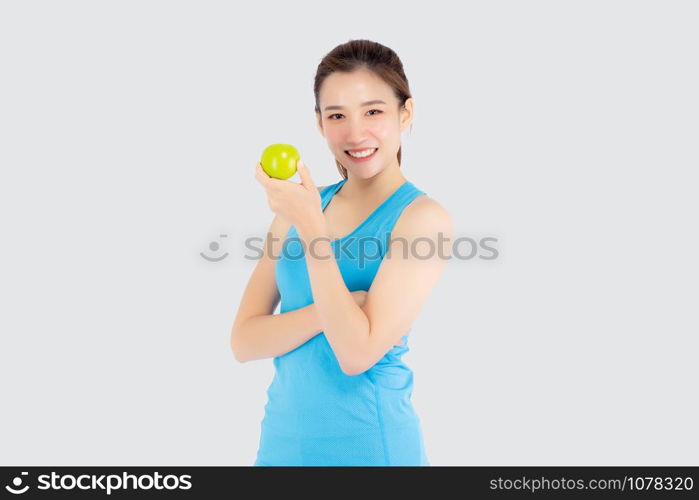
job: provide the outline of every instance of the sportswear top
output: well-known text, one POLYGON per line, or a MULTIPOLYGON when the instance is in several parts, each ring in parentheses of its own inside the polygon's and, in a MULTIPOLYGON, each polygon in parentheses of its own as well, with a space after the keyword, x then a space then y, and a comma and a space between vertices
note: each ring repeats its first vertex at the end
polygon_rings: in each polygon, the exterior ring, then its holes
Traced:
MULTIPOLYGON (((402 336, 402 344, 391 348, 375 365, 361 374, 348 375, 343 372, 324 332, 320 333, 284 355, 273 358, 275 373, 267 392, 258 450, 254 466, 287 466, 430 465, 426 455, 420 421, 411 403, 413 372, 400 358, 409 350, 407 343, 408 334, 402 336)), ((381 262, 386 255, 391 232, 403 209, 422 192, 407 180, 383 202, 352 232, 331 242, 336 261, 349 292, 369 289, 381 262)), ((293 224, 289 229, 275 267, 276 281, 281 298, 280 313, 296 310, 314 302, 307 269, 304 247, 293 224)), ((320 189, 322 211, 347 180, 320 189)))

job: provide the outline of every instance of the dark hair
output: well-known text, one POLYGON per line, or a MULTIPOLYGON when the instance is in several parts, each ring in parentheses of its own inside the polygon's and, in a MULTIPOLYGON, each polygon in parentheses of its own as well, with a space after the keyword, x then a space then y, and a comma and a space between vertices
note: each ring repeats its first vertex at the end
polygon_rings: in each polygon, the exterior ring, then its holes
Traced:
MULTIPOLYGON (((408 81, 405 75, 401 60, 393 50, 379 43, 363 39, 349 41, 336 47, 325 55, 318 66, 314 82, 315 108, 316 113, 320 113, 319 100, 319 91, 326 77, 335 72, 350 72, 363 68, 371 71, 392 87, 399 102, 399 108, 404 107, 406 100, 411 97, 408 81)), ((343 178, 347 180, 347 171, 336 158, 336 165, 343 178)), ((397 156, 399 167, 401 160, 401 147, 399 147, 397 156)))

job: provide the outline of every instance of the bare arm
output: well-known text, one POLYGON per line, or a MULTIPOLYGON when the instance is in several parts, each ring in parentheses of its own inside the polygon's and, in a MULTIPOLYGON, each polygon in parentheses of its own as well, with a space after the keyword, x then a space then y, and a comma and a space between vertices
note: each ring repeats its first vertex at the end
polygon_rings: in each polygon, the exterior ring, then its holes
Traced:
POLYGON ((267 233, 263 254, 254 269, 243 294, 231 333, 231 348, 236 359, 241 362, 283 355, 307 341, 321 331, 314 304, 292 311, 279 314, 273 314, 280 300, 280 296, 275 279, 275 261, 272 257, 278 258, 283 240, 289 228, 289 224, 277 216, 273 221, 267 233))
MULTIPOLYGON (((273 314, 280 300, 280 295, 276 285, 275 274, 275 260, 270 257, 280 255, 283 242, 290 225, 277 216, 273 221, 267 233, 264 251, 251 276, 242 297, 231 333, 230 345, 236 359, 241 362, 280 356, 298 347, 322 331, 321 323, 315 304, 280 314, 273 314)), ((363 306, 367 293, 363 291, 352 292, 355 303, 359 306, 363 306)))
MULTIPOLYGON (((253 316, 243 323, 244 326, 233 330, 232 339, 237 339, 237 343, 232 340, 231 346, 237 360, 241 362, 276 357, 287 353, 301 345, 322 331, 321 323, 314 303, 307 306, 284 313, 268 315, 253 316)), ((363 302, 367 292, 351 292, 360 306, 363 302)))
MULTIPOLYGON (((449 253, 444 241, 450 241, 452 234, 452 222, 448 213, 435 200, 425 199, 409 205, 398 219, 391 238, 392 257, 383 260, 372 283, 364 307, 356 307, 345 285, 335 260, 327 257, 333 254, 327 239, 320 239, 315 242, 313 257, 307 257, 309 276, 322 327, 344 373, 354 375, 364 372, 376 363, 390 348, 399 333, 406 331, 413 322, 445 267, 449 253), (413 243, 426 238, 433 242, 435 251, 429 259, 420 257, 425 251, 411 252, 403 259, 403 247, 414 248, 413 243), (441 241, 439 234, 448 239, 441 241)), ((308 221, 305 227, 299 230, 300 237, 308 242, 321 236, 327 237, 323 220, 317 219, 308 221)))

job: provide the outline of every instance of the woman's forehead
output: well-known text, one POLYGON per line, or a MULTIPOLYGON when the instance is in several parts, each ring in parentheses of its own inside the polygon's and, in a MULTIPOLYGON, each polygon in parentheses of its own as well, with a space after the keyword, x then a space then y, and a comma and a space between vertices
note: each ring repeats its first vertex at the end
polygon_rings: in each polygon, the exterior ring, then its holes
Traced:
POLYGON ((330 106, 334 108, 338 107, 358 107, 369 103, 374 104, 380 104, 373 101, 380 100, 387 104, 391 104, 395 99, 391 88, 379 78, 372 78, 365 75, 353 75, 334 73, 327 77, 319 93, 319 101, 322 107, 330 106))

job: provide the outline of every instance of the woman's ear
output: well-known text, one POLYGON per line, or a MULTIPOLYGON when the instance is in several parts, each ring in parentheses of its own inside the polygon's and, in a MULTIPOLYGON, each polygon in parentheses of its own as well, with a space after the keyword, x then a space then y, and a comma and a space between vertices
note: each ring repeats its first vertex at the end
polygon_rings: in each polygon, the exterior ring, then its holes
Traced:
POLYGON ((412 96, 406 100, 404 105, 400 111, 400 128, 401 132, 405 130, 408 126, 412 124, 414 113, 414 102, 412 96))
POLYGON ((316 126, 320 134, 324 137, 324 132, 322 126, 322 122, 320 113, 316 112, 316 116, 317 120, 316 122, 316 126))

